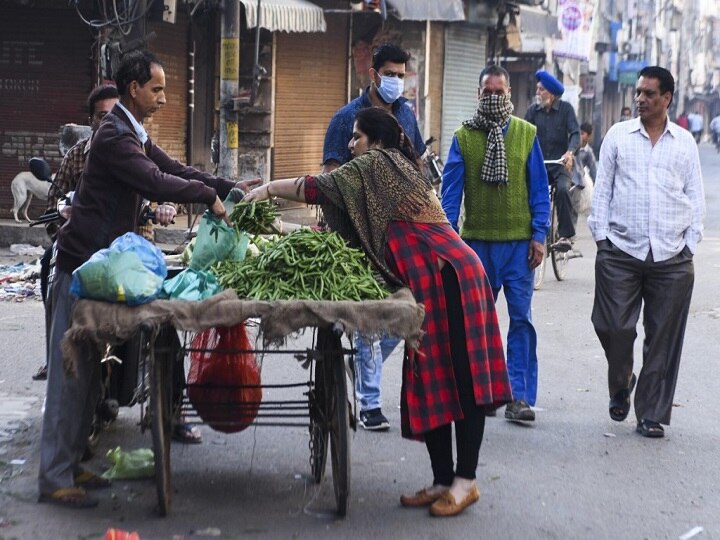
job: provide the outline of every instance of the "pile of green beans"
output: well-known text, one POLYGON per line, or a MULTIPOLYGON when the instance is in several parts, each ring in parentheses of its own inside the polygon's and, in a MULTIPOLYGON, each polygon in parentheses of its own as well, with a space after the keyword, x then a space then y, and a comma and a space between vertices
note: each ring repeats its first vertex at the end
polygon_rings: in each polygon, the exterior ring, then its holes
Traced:
POLYGON ((349 247, 337 233, 323 232, 302 228, 265 246, 259 256, 247 258, 242 262, 223 261, 212 267, 222 287, 234 289, 240 298, 263 300, 376 300, 385 298, 390 294, 373 276, 371 265, 363 252, 349 247))
POLYGON ((235 229, 254 235, 279 232, 275 227, 274 223, 279 214, 275 205, 269 201, 263 201, 259 202, 241 202, 236 204, 229 218, 235 229))

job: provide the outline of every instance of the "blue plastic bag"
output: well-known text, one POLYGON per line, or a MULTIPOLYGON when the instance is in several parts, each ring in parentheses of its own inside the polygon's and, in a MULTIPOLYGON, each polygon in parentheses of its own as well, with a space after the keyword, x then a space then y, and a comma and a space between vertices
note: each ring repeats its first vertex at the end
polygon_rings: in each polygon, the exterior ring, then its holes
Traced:
POLYGON ((109 248, 99 250, 87 261, 73 272, 70 293, 79 297, 133 305, 148 303, 158 297, 162 288, 162 284, 167 274, 167 269, 162 252, 155 246, 135 233, 127 233, 113 241, 109 248))
POLYGON ((171 279, 166 280, 163 284, 161 297, 166 298, 193 301, 204 300, 220 292, 223 290, 214 274, 208 271, 198 271, 188 268, 171 279))

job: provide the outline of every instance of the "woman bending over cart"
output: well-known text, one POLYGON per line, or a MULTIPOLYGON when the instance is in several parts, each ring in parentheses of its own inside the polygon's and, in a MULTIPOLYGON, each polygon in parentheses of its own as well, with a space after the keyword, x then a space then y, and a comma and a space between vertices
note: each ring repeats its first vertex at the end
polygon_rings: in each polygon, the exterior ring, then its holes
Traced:
POLYGON ((243 201, 261 201, 275 197, 321 205, 328 224, 351 244, 362 248, 390 286, 408 286, 417 301, 425 306, 424 336, 418 350, 408 352, 404 361, 401 397, 402 437, 424 440, 430 457, 433 474, 433 484, 411 495, 400 496, 401 505, 409 507, 429 506, 431 515, 454 516, 478 500, 480 495, 475 480, 487 409, 496 408, 512 400, 492 292, 479 258, 452 229, 431 186, 417 168, 414 150, 394 117, 378 107, 358 111, 349 147, 354 159, 328 174, 272 181, 250 191, 243 201), (456 431, 457 465, 455 469, 452 451, 451 425, 454 421, 456 431))

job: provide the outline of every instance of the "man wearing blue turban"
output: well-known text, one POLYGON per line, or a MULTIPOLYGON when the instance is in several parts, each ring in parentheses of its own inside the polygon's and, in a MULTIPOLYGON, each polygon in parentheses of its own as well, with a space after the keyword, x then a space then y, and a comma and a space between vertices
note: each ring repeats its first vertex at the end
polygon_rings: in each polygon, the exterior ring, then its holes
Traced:
POLYGON ((560 251, 569 251, 572 247, 572 239, 575 235, 575 224, 578 216, 573 207, 569 192, 571 185, 573 165, 573 156, 580 144, 580 130, 575 112, 571 104, 560 99, 565 90, 562 83, 545 70, 538 70, 536 74, 536 102, 526 111, 525 120, 537 126, 537 135, 545 161, 562 159, 563 164, 547 164, 548 180, 556 185, 555 201, 558 214, 558 233, 560 238, 552 247, 560 251))

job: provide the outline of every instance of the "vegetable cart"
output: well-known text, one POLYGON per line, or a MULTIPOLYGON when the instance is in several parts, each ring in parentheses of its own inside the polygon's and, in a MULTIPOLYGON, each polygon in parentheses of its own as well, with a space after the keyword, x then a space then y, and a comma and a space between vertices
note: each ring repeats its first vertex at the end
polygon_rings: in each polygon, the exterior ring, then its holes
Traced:
MULTIPOLYGON (((342 347, 341 336, 358 331, 367 334, 391 333, 405 340, 410 347, 416 346, 422 335, 423 307, 417 304, 408 289, 402 289, 385 300, 361 301, 268 301, 239 300, 234 291, 229 290, 202 301, 160 300, 134 307, 91 300, 79 300, 63 344, 69 370, 75 362, 83 361, 82 348, 89 342, 97 345, 121 343, 140 331, 142 338, 141 377, 148 380, 148 401, 141 401, 141 426, 152 431, 159 513, 164 516, 170 512, 172 488, 170 444, 173 404, 173 370, 182 369, 184 356, 193 352, 188 340, 182 345, 177 338, 178 332, 195 333, 211 328, 235 326, 250 319, 257 320, 263 348, 229 353, 284 354, 307 364, 307 380, 292 385, 304 388, 302 400, 249 403, 259 409, 254 424, 306 428, 310 433, 310 465, 313 478, 318 484, 323 478, 329 449, 337 514, 346 515, 350 490, 350 455, 349 432, 351 419, 355 413, 348 396, 348 384, 353 397, 353 378, 352 349, 342 347), (309 328, 313 328, 313 342, 310 348, 302 350, 284 350, 282 344, 288 336, 309 328)), ((193 411, 185 398, 182 406, 192 419, 193 411)), ((265 388, 290 386, 262 383, 265 388)))

